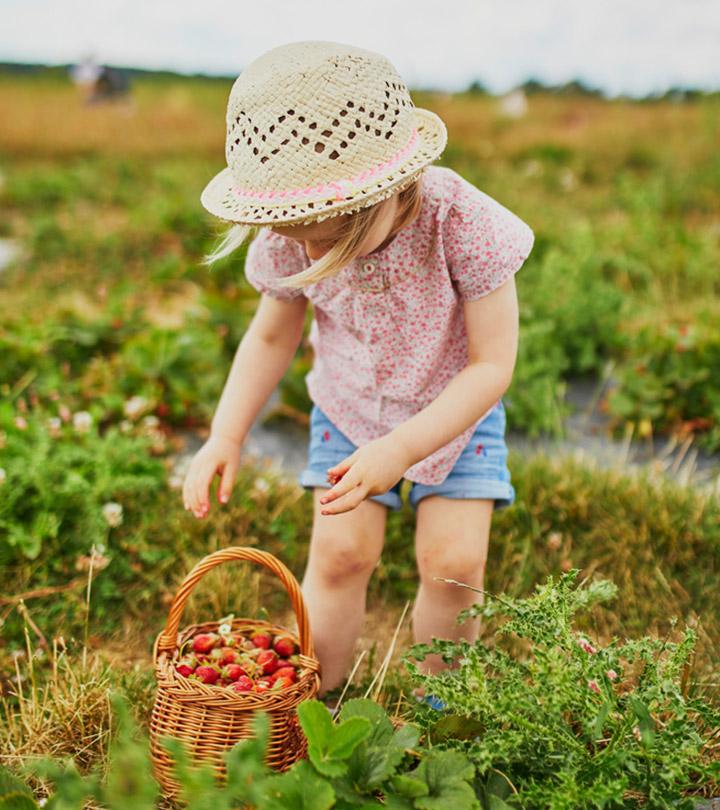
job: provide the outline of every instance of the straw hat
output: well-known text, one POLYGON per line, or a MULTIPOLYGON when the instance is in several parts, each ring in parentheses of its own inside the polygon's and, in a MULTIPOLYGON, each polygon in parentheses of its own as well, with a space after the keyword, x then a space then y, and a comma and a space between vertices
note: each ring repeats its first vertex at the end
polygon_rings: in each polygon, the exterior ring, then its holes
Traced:
POLYGON ((201 194, 201 203, 209 212, 224 220, 251 226, 320 221, 342 213, 350 213, 379 202, 414 182, 423 169, 441 154, 448 140, 444 121, 431 111, 415 107, 405 84, 389 60, 377 53, 342 43, 326 41, 300 41, 273 48, 249 64, 233 84, 228 102, 225 157, 228 165, 209 182, 201 194))

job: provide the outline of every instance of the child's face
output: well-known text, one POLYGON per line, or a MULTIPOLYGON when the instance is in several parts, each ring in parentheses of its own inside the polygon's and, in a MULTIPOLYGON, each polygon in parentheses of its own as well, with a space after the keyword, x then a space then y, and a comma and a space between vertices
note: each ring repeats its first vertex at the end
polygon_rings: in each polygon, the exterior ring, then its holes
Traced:
MULTIPOLYGON (((316 261, 328 252, 339 235, 339 230, 342 222, 352 215, 340 214, 340 215, 318 222, 301 225, 287 226, 273 226, 270 230, 280 235, 295 239, 304 243, 306 254, 311 261, 316 261)), ((381 213, 367 237, 360 247, 360 256, 365 256, 381 246, 389 234, 395 221, 398 205, 398 201, 396 195, 377 204, 382 206, 381 213)))

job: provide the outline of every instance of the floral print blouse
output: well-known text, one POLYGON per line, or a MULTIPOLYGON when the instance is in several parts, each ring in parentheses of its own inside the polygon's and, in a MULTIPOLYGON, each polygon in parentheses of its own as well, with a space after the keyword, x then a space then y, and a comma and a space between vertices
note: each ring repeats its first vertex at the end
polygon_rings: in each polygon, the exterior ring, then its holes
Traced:
MULTIPOLYGON (((359 446, 384 435, 432 402, 468 361, 467 340, 462 303, 488 295, 520 269, 534 246, 534 232, 522 219, 448 167, 429 165, 422 176, 422 210, 381 250, 356 259, 334 275, 299 290, 277 286, 277 279, 303 270, 311 264, 302 243, 264 228, 249 245, 244 272, 252 287, 263 293, 283 300, 304 294, 313 304, 314 316, 309 337, 315 361, 306 379, 309 395, 343 434, 359 446)), ((442 483, 470 439, 478 423, 490 413, 491 407, 475 424, 406 471, 405 478, 427 485, 442 483)))

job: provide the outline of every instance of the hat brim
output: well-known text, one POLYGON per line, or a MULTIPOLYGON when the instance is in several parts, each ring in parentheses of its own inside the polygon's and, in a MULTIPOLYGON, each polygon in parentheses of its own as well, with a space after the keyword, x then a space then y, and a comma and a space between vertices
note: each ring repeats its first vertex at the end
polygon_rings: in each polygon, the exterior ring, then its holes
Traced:
POLYGON ((418 145, 412 155, 378 188, 377 181, 355 194, 351 198, 311 204, 306 202, 298 203, 279 202, 273 205, 265 201, 250 202, 237 196, 234 190, 235 182, 229 168, 225 168, 212 178, 202 191, 200 198, 202 206, 210 213, 224 221, 253 226, 320 221, 342 213, 351 213, 376 203, 401 190, 415 181, 418 173, 441 155, 447 143, 447 129, 441 118, 430 110, 415 107, 413 111, 418 132, 418 145))

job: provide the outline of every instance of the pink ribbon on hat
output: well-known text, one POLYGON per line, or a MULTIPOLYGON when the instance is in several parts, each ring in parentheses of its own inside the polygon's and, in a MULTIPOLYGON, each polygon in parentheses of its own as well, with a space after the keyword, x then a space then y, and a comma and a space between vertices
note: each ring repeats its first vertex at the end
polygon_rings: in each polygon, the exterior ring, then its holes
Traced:
POLYGON ((405 146, 389 159, 366 170, 349 179, 339 179, 315 186, 281 191, 255 190, 236 186, 232 188, 233 193, 240 197, 249 197, 254 199, 271 200, 292 198, 287 202, 294 202, 320 196, 324 198, 335 192, 334 199, 342 200, 344 196, 359 189, 363 183, 392 168, 404 159, 413 149, 418 137, 418 129, 413 129, 409 141, 405 146))

